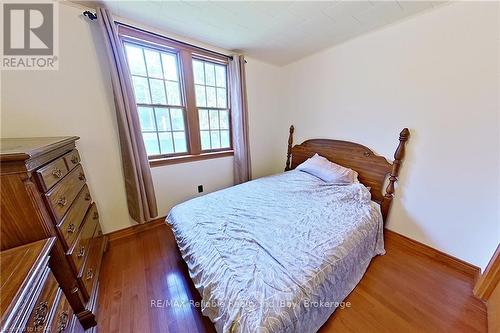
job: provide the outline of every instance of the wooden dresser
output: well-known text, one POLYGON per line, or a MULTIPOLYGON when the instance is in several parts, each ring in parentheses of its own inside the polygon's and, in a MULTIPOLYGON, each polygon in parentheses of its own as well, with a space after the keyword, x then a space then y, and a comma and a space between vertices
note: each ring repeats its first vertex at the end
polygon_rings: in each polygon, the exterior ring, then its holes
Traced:
POLYGON ((107 238, 102 234, 97 207, 93 201, 87 184, 83 167, 80 162, 80 156, 74 143, 79 137, 51 137, 47 138, 32 138, 0 139, 1 211, 0 220, 1 236, 0 240, 1 251, 51 237, 57 238, 50 256, 49 266, 77 317, 85 329, 96 325, 95 313, 98 288, 98 279, 102 256, 107 246, 107 238))
POLYGON ((1 317, 0 332, 38 332, 71 333, 83 332, 83 328, 75 316, 67 298, 63 292, 49 267, 50 252, 55 242, 56 238, 49 238, 0 252, 0 264, 2 268, 0 272, 0 309, 1 317))

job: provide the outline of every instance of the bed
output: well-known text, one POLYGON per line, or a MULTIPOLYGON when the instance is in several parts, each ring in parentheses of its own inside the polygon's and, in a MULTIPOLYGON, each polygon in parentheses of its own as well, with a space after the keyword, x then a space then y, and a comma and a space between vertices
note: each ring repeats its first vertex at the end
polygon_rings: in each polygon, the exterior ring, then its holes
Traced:
POLYGON ((324 139, 315 139, 293 146, 294 126, 290 126, 285 173, 262 178, 199 197, 175 206, 167 217, 175 236, 180 252, 188 267, 191 278, 202 297, 202 313, 210 318, 219 332, 316 332, 336 309, 345 305, 343 301, 359 282, 373 257, 384 253, 383 238, 384 222, 389 212, 409 132, 406 128, 401 133, 393 164, 364 146, 352 142, 324 139), (316 153, 336 163, 357 171, 359 182, 347 185, 331 185, 307 173, 293 169, 316 153))

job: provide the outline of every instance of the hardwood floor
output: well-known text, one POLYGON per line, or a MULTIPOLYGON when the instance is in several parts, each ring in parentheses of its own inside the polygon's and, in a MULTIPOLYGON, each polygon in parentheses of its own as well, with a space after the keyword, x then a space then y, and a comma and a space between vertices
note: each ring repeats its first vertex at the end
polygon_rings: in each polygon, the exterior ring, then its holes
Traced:
MULTIPOLYGON (((387 233, 386 238, 387 255, 375 257, 363 279, 346 300, 352 304, 351 308, 338 309, 321 329, 320 333, 341 332, 487 332, 486 310, 484 304, 472 296, 474 277, 461 270, 455 269, 405 244, 405 240, 387 233)), ((199 308, 189 306, 163 307, 159 300, 200 301, 199 296, 188 275, 186 266, 179 254, 170 230, 165 224, 138 234, 110 242, 109 250, 105 255, 101 273, 100 291, 98 307, 98 331, 102 333, 109 332, 194 332, 215 332, 209 319, 201 315, 199 308)))

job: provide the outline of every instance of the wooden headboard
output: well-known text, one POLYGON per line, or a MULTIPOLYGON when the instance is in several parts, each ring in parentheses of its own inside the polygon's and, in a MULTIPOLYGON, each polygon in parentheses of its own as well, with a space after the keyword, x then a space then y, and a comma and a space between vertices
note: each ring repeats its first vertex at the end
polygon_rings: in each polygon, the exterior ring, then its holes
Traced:
POLYGON ((399 143, 394 155, 394 162, 390 163, 386 158, 374 154, 372 150, 362 145, 352 142, 327 139, 313 139, 305 141, 298 145, 293 146, 293 139, 294 127, 292 124, 289 133, 287 157, 285 171, 293 169, 316 153, 335 163, 355 170, 358 174, 359 181, 371 189, 372 200, 380 204, 383 218, 385 222, 389 212, 394 194, 394 184, 398 178, 399 172, 405 153, 405 146, 410 134, 408 128, 404 128, 400 133, 399 139, 399 143), (384 184, 389 175, 389 181, 384 193, 384 184))

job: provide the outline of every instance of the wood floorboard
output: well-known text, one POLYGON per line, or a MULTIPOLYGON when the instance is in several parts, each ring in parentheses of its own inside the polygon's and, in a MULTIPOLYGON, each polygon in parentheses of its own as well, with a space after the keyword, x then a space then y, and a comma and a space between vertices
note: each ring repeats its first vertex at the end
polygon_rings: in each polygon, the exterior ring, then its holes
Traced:
MULTIPOLYGON (((472 295, 473 277, 430 257, 423 255, 401 241, 386 237, 386 255, 374 258, 362 280, 345 301, 351 302, 351 307, 337 310, 319 331, 320 333, 343 332, 427 332, 487 332, 486 306, 472 295)), ((105 255, 102 267, 98 308, 98 333, 115 332, 125 333, 132 332, 200 333, 215 332, 213 325, 208 318, 202 315, 200 309, 190 305, 190 299, 198 303, 201 299, 190 278, 186 266, 179 253, 170 229, 164 225, 110 242, 108 251, 105 255), (180 301, 172 306, 167 306, 166 300, 180 301)))

